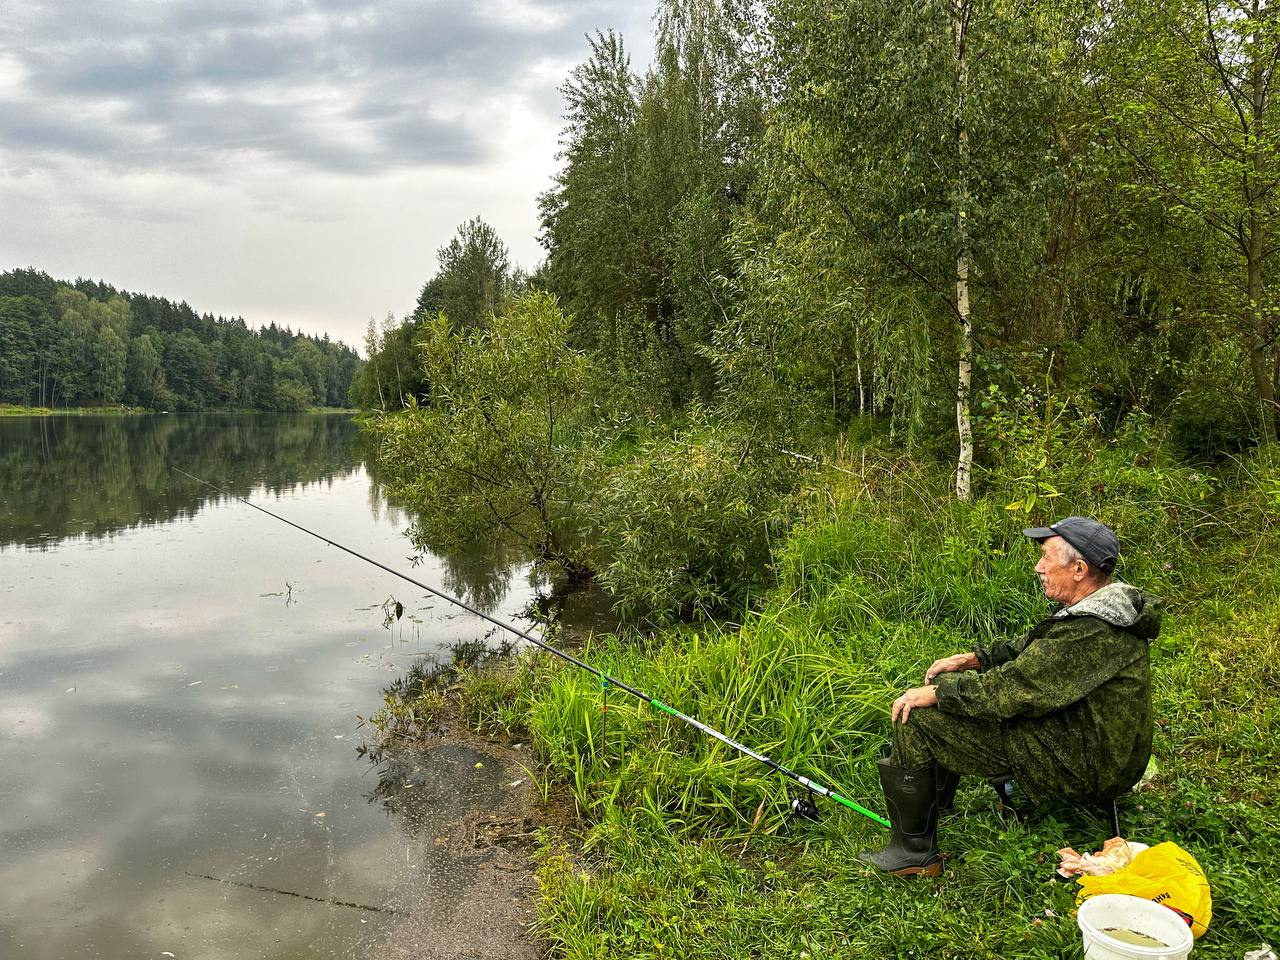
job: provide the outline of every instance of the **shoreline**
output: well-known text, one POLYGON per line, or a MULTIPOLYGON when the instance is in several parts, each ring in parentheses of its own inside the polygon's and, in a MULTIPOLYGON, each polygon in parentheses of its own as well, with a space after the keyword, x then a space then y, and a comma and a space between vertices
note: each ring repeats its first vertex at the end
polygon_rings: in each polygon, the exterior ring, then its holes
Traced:
POLYGON ((536 930, 539 888, 536 858, 540 834, 556 822, 555 801, 544 798, 530 769, 534 764, 529 745, 501 732, 478 733, 462 716, 459 696, 445 692, 428 728, 412 739, 383 736, 375 769, 382 769, 389 789, 382 799, 406 825, 406 857, 413 853, 433 877, 432 895, 408 906, 396 906, 400 917, 369 952, 379 960, 457 960, 481 956, 495 960, 540 960, 549 955, 550 943, 536 930))
POLYGON ((319 415, 354 415, 359 411, 355 408, 319 407, 296 411, 276 411, 236 408, 224 408, 190 411, 153 410, 139 407, 81 407, 63 408, 33 407, 18 405, 0 404, 0 417, 49 417, 72 416, 125 416, 170 415, 197 413, 242 414, 305 413, 319 415))

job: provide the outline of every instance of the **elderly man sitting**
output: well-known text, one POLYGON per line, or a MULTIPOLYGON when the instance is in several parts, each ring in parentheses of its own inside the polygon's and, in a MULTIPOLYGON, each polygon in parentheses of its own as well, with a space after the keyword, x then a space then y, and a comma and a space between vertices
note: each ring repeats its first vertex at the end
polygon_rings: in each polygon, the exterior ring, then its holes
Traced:
POLYGON ((1050 526, 1025 529, 1024 534, 1040 544, 1041 556, 1035 568, 1046 596, 1062 605, 1019 640, 1003 641, 935 661, 925 673, 925 686, 909 689, 892 703, 893 741, 891 757, 880 761, 879 772, 892 825, 891 842, 880 851, 860 853, 859 858, 895 875, 937 875, 943 866, 935 838, 939 808, 950 805, 960 773, 992 778, 1011 774, 1032 801, 1056 797, 1083 801, 1109 799, 1138 782, 1151 755, 1152 723, 1148 642, 1159 633, 1160 601, 1110 577, 1118 559, 1118 541, 1111 529, 1088 517, 1070 517, 1050 526))

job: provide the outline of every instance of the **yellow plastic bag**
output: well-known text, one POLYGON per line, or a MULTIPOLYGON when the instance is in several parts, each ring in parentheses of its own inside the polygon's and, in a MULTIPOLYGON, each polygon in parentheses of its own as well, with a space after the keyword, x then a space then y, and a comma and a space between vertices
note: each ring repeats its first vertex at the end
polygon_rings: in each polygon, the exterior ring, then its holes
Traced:
POLYGON ((1172 842, 1164 842, 1138 853, 1129 865, 1113 873, 1101 876, 1082 876, 1078 878, 1081 888, 1077 897, 1077 905, 1093 895, 1111 893, 1132 895, 1159 903, 1174 910, 1188 923, 1195 939, 1206 933, 1212 915, 1210 887, 1202 869, 1193 856, 1172 842))

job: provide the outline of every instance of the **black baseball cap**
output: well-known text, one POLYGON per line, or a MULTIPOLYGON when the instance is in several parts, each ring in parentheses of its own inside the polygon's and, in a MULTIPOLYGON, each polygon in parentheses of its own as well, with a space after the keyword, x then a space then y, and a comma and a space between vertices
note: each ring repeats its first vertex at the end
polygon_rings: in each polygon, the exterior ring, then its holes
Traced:
POLYGON ((1102 523, 1091 518, 1080 516, 1071 516, 1046 527, 1034 527, 1023 530, 1025 536, 1039 542, 1059 535, 1078 551, 1090 565, 1109 575, 1114 569, 1119 557, 1119 542, 1114 532, 1102 523))

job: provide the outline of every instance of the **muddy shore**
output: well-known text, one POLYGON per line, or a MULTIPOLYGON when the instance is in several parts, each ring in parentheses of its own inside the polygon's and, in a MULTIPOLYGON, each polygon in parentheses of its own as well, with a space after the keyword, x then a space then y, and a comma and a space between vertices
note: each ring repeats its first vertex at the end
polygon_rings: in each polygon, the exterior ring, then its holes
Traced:
POLYGON ((402 818, 407 838, 405 861, 418 866, 427 880, 426 893, 419 902, 392 904, 398 919, 369 955, 377 960, 460 960, 465 957, 498 960, 539 960, 547 954, 547 944, 530 929, 536 915, 537 884, 532 857, 540 815, 540 799, 525 768, 532 764, 527 746, 478 735, 456 720, 443 720, 422 743, 387 750, 379 770, 378 794, 389 812, 402 818))

